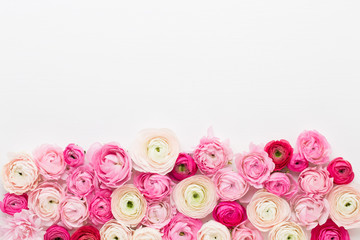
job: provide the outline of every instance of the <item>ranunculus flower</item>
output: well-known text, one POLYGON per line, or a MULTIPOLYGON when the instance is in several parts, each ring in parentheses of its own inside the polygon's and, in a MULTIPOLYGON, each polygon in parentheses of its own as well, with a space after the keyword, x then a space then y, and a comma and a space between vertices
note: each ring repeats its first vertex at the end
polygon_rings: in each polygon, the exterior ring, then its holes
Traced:
POLYGON ((162 240, 162 236, 160 232, 157 230, 153 228, 147 227, 142 227, 144 228, 139 228, 134 231, 132 238, 132 240, 162 240))
POLYGON ((89 214, 90 214, 89 218, 91 222, 95 225, 100 225, 104 224, 110 220, 113 219, 113 215, 111 209, 111 197, 112 191, 111 191, 107 189, 100 189, 95 192, 94 196, 90 197, 88 203, 89 201, 89 214))
POLYGON ((44 240, 70 240, 70 235, 69 233, 64 227, 56 225, 54 225, 50 227, 46 230, 46 232, 44 236, 44 240))
POLYGON ((232 231, 232 239, 235 240, 263 240, 263 238, 260 232, 248 221, 246 221, 235 227, 232 231))
POLYGON ((334 183, 340 185, 348 184, 352 182, 354 178, 354 173, 352 167, 352 165, 347 161, 340 157, 338 157, 331 161, 327 168, 327 169, 330 174, 330 176, 334 178, 334 183))
POLYGON ((175 163, 175 165, 172 171, 168 173, 168 176, 173 180, 180 181, 188 177, 195 175, 197 171, 197 167, 195 162, 193 158, 188 154, 184 153, 180 153, 175 163))
POLYGON ((258 229, 264 232, 268 231, 276 225, 280 223, 289 219, 291 214, 291 210, 289 205, 286 200, 281 198, 274 194, 262 190, 258 190, 253 196, 249 204, 248 205, 246 210, 249 221, 258 229))
POLYGON ((40 173, 45 179, 52 180, 58 180, 65 171, 66 169, 66 163, 64 160, 63 152, 62 148, 55 145, 45 144, 44 144, 39 147, 35 149, 33 154, 34 156, 34 160, 40 171, 40 173))
POLYGON ((354 186, 348 185, 340 185, 334 187, 327 197, 328 201, 330 205, 330 216, 333 221, 339 226, 344 227, 345 229, 360 228, 360 193, 358 189, 354 186))
POLYGON ((230 232, 227 227, 220 223, 213 220, 211 220, 202 225, 202 226, 197 235, 197 240, 208 240, 212 239, 225 240, 231 240, 231 237, 230 232))
POLYGON ((212 180, 214 183, 216 187, 217 194, 220 198, 221 199, 225 201, 233 201, 237 200, 241 198, 248 192, 249 188, 249 184, 236 172, 235 172, 230 168, 225 168, 220 170, 213 176, 212 180))
POLYGON ((0 201, 0 207, 1 211, 7 214, 12 215, 13 215, 20 212, 24 209, 28 209, 28 197, 26 194, 20 195, 13 194, 9 193, 6 193, 4 197, 3 201, 0 201))
POLYGON ((111 196, 111 209, 114 216, 117 220, 123 223, 128 226, 135 226, 141 222, 144 217, 146 213, 147 205, 146 199, 144 197, 140 192, 135 186, 131 184, 126 185, 122 186, 114 191, 111 196))
POLYGON ((171 195, 172 201, 175 203, 177 210, 187 216, 194 218, 203 218, 210 214, 216 205, 217 201, 216 189, 214 184, 211 179, 205 176, 201 175, 197 175, 190 177, 183 180, 176 185, 171 195))
POLYGON ((71 170, 67 179, 67 190, 80 198, 85 197, 92 193, 95 187, 95 180, 96 182, 94 171, 88 166, 81 166, 71 170))
POLYGON ((343 227, 339 227, 329 218, 325 224, 321 225, 319 225, 313 229, 312 228, 311 235, 311 240, 350 240, 350 237, 348 231, 343 227))
POLYGON ((278 141, 272 141, 266 144, 265 148, 264 149, 268 154, 275 164, 275 171, 283 169, 288 163, 292 157, 293 153, 293 149, 288 141, 282 139, 278 141))
POLYGON ((201 173, 208 176, 212 176, 214 174, 219 170, 227 165, 232 158, 233 154, 228 141, 222 142, 217 138, 215 137, 211 128, 208 131, 208 136, 201 139, 199 144, 196 148, 194 152, 193 157, 201 173))
POLYGON ((217 204, 213 211, 213 216, 214 220, 230 228, 235 226, 239 224, 247 219, 246 212, 245 208, 241 205, 238 203, 234 201, 225 201, 217 204))
POLYGON ((262 188, 264 183, 268 178, 275 167, 275 165, 271 158, 268 156, 267 152, 264 151, 262 147, 254 145, 255 144, 250 144, 250 150, 248 153, 240 154, 235 157, 235 162, 239 173, 248 183, 256 188, 262 188))
POLYGON ((39 171, 35 163, 29 155, 25 154, 19 154, 13 158, 7 163, 3 166, 1 175, 5 190, 9 191, 8 192, 20 195, 34 189, 38 185, 39 177, 39 171))
POLYGON ((65 149, 63 153, 64 157, 64 161, 71 167, 76 167, 80 166, 84 164, 84 160, 85 156, 84 151, 80 146, 73 144, 69 144, 65 149))
POLYGON ((174 133, 168 129, 146 129, 139 132, 130 150, 131 157, 134 163, 134 169, 141 172, 145 172, 156 173, 164 175, 171 171, 174 167, 177 158, 179 154, 179 150, 180 148, 178 140, 174 133))
POLYGON ((306 159, 310 162, 314 164, 323 164, 328 162, 329 160, 329 156, 331 151, 330 146, 325 137, 316 131, 314 130, 312 131, 305 131, 300 134, 297 140, 297 148, 300 154, 306 159))
POLYGON ((71 237, 71 240, 100 240, 100 234, 98 229, 92 226, 82 226, 73 233, 71 237))
POLYGON ((55 223, 59 220, 60 216, 59 205, 65 194, 64 190, 62 186, 55 182, 44 182, 39 184, 37 188, 29 193, 28 205, 30 210, 31 210, 41 219, 48 224, 51 225, 55 223))
POLYGON ((90 163, 94 170, 96 175, 101 182, 101 183, 110 188, 117 188, 125 184, 131 178, 131 174, 132 164, 131 159, 127 152, 116 143, 109 143, 103 145, 99 143, 96 143, 91 146, 86 155, 86 158, 89 159, 90 163))
POLYGON ((297 195, 291 200, 291 205, 294 211, 294 215, 295 219, 300 225, 305 226, 307 230, 311 230, 319 224, 321 225, 325 223, 329 216, 329 202, 325 199, 318 199, 314 197, 310 197, 306 195, 297 195))
POLYGON ((85 224, 87 219, 89 215, 87 202, 75 196, 69 196, 71 195, 64 197, 60 203, 60 214, 62 223, 69 229, 79 228, 85 224))
POLYGON ((330 176, 329 172, 325 169, 318 166, 319 167, 316 167, 308 168, 301 172, 298 179, 299 186, 301 190, 303 190, 306 194, 322 196, 326 195, 332 188, 333 186, 333 180, 330 176))
POLYGON ((163 237, 164 240, 184 240, 182 239, 191 240, 196 240, 197 238, 197 233, 201 227, 203 225, 202 224, 201 220, 188 217, 180 213, 177 213, 171 220, 163 229, 164 234, 163 237))
POLYGON ((293 195, 297 192, 298 188, 298 184, 291 174, 278 172, 273 172, 270 176, 266 182, 264 182, 264 186, 266 190, 274 194, 287 199, 291 199, 293 195))
POLYGON ((305 169, 308 168, 309 164, 308 160, 305 159, 301 154, 297 153, 295 155, 294 153, 287 166, 289 169, 290 170, 296 172, 301 172, 305 169))
POLYGON ((118 221, 113 219, 104 224, 100 230, 100 233, 101 239, 107 240, 108 239, 116 239, 120 240, 125 239, 123 240, 128 239, 130 240, 131 238, 132 233, 130 229, 122 223, 118 221))
POLYGON ((305 234, 302 228, 297 224, 293 222, 283 222, 273 227, 269 233, 269 240, 293 240, 291 239, 298 240, 305 240, 307 239, 305 234))
POLYGON ((160 200, 169 196, 174 185, 174 184, 171 179, 167 176, 153 173, 142 173, 135 177, 134 182, 135 185, 144 196, 147 199, 151 201, 155 201, 160 200))
POLYGON ((147 211, 145 216, 142 222, 143 225, 157 229, 161 229, 162 228, 169 223, 172 217, 176 214, 176 210, 175 206, 172 206, 172 205, 169 198, 158 201, 154 201, 148 202, 147 211))

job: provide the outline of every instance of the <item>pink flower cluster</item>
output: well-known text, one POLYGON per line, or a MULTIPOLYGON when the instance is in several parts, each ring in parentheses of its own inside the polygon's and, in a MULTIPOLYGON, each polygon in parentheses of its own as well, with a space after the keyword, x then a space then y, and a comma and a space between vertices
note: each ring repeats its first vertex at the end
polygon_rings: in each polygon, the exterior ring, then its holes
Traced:
POLYGON ((338 156, 330 162, 330 146, 325 137, 316 131, 305 131, 299 135, 294 147, 285 139, 269 141, 266 145, 250 144, 249 151, 234 155, 229 142, 215 137, 211 128, 192 152, 180 152, 180 145, 174 133, 168 129, 148 129, 141 132, 128 151, 115 142, 105 144, 95 143, 87 151, 73 143, 63 149, 57 145, 44 144, 34 150, 33 154, 18 154, 3 166, 1 177, 7 192, 0 204, 0 209, 6 216, 0 226, 0 235, 6 239, 52 240, 151 239, 179 240, 212 239, 263 240, 264 232, 268 232, 268 239, 307 239, 305 229, 311 231, 311 240, 350 239, 347 229, 360 228, 360 190, 353 184, 354 174, 351 163, 338 156))

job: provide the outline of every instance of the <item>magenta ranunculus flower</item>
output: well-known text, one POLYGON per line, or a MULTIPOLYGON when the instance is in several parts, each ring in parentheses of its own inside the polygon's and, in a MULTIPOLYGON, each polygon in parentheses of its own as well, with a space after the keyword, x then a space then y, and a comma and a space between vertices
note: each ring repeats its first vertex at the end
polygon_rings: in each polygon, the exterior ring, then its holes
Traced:
POLYGON ((3 201, 0 201, 0 207, 1 211, 7 214, 12 215, 13 215, 20 212, 24 209, 28 209, 28 196, 25 194, 19 195, 8 193, 6 193, 4 197, 3 201))
POLYGON ((311 235, 311 240, 350 240, 350 237, 348 231, 343 227, 339 227, 329 218, 325 224, 321 225, 319 225, 313 229, 312 228, 311 235))
POLYGON ((289 142, 283 139, 276 141, 272 141, 266 144, 265 148, 264 149, 268 154, 275 164, 275 171, 283 169, 288 163, 292 157, 293 153, 293 149, 289 142))
POLYGON ((327 168, 330 174, 330 176, 334 178, 334 183, 340 185, 348 184, 352 182, 354 178, 354 173, 352 167, 352 165, 347 161, 340 157, 333 159, 330 163, 327 168))
POLYGON ((180 153, 175 163, 175 165, 173 169, 168 175, 172 180, 180 181, 188 177, 195 175, 197 171, 197 167, 195 162, 193 158, 188 154, 184 153, 180 153))
POLYGON ((84 197, 88 196, 89 194, 93 192, 96 184, 96 180, 94 171, 88 166, 79 166, 81 167, 74 168, 71 170, 67 179, 67 187, 68 191, 81 198, 84 197))
POLYGON ((217 204, 213 211, 213 216, 214 220, 215 220, 230 228, 235 226, 239 224, 247 219, 246 212, 245 208, 241 205, 238 203, 234 201, 225 201, 217 204))
POLYGON ((314 195, 323 196, 330 192, 333 187, 333 180, 330 176, 329 172, 324 168, 322 168, 318 166, 319 167, 316 167, 308 168, 301 172, 298 179, 299 186, 302 191, 309 195, 314 195))
POLYGON ((92 226, 82 226, 73 233, 71 237, 71 240, 100 240, 100 234, 98 229, 92 226))
POLYGON ((135 177, 134 182, 135 185, 144 196, 147 199, 151 201, 157 201, 169 196, 174 185, 174 184, 171 179, 167 176, 154 173, 141 173, 135 177))
POLYGON ((65 149, 63 153, 65 162, 71 167, 76 167, 80 166, 84 164, 84 160, 85 156, 84 151, 80 146, 73 144, 69 144, 65 149))
POLYGON ((308 159, 307 161, 301 154, 297 153, 295 155, 294 153, 287 166, 289 169, 290 170, 296 172, 300 172, 307 168, 309 165, 308 159))
POLYGON ((331 151, 330 146, 325 137, 316 131, 314 130, 312 131, 305 131, 300 134, 297 140, 297 148, 300 154, 306 159, 310 162, 314 164, 323 164, 328 162, 329 160, 329 156, 331 151))
POLYGON ((95 225, 101 225, 112 219, 113 219, 113 215, 111 211, 111 197, 112 191, 111 191, 107 189, 99 189, 101 190, 97 190, 93 196, 89 198, 89 214, 90 214, 89 218, 91 222, 95 225))
POLYGON ((44 236, 44 240, 70 240, 70 235, 69 233, 64 227, 56 225, 53 225, 47 229, 45 234, 44 236))
POLYGON ((127 152, 115 143, 110 143, 103 145, 97 143, 92 145, 88 151, 86 156, 90 159, 90 163, 94 170, 96 175, 101 182, 106 186, 110 188, 117 188, 125 184, 131 177, 132 164, 131 159, 127 152))
POLYGON ((33 151, 34 159, 34 160, 39 169, 40 173, 45 179, 52 180, 58 180, 64 172, 66 168, 66 163, 64 160, 63 152, 62 148, 59 147, 55 145, 45 144, 42 145, 33 151))
POLYGON ((171 220, 163 229, 164 234, 163 237, 164 240, 184 240, 182 239, 191 240, 196 240, 197 238, 197 234, 200 229, 202 225, 202 221, 198 219, 194 219, 186 216, 180 213, 177 213, 171 220))
POLYGON ((266 182, 264 182, 264 186, 266 190, 274 194, 287 199, 291 199, 294 194, 298 191, 298 184, 297 182, 291 174, 278 172, 273 172, 270 176, 266 182))
POLYGON ((217 171, 226 166, 232 158, 233 154, 228 141, 222 143, 219 138, 215 138, 211 127, 208 131, 208 136, 201 139, 199 144, 194 151, 193 157, 201 173, 205 175, 210 176, 214 175, 217 171))

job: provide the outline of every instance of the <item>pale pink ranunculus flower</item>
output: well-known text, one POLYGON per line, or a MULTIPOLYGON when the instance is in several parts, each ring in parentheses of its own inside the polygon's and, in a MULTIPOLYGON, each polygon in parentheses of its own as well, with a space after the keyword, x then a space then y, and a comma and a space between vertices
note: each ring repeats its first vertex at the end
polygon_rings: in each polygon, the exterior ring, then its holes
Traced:
POLYGON ((333 178, 331 178, 329 173, 326 169, 319 166, 315 167, 311 167, 306 169, 301 172, 298 178, 299 188, 307 194, 310 195, 325 196, 333 187, 333 178))
POLYGON ((162 235, 159 231, 159 230, 149 227, 139 227, 141 228, 137 228, 133 233, 132 240, 162 240, 162 235))
POLYGON ((258 229, 264 232, 268 231, 276 225, 284 221, 288 220, 291 216, 291 210, 288 202, 284 199, 274 194, 267 192, 263 190, 258 190, 253 196, 249 204, 248 205, 246 210, 249 221, 258 229))
POLYGON ((134 163, 134 169, 140 172, 146 172, 155 173, 159 174, 164 175, 168 173, 173 169, 178 156, 180 152, 180 147, 179 142, 175 134, 169 129, 162 128, 160 129, 145 129, 139 132, 129 151, 131 155, 132 159, 134 163))
POLYGON ((249 221, 246 221, 236 226, 232 231, 232 239, 235 240, 263 240, 263 238, 260 231, 255 228, 249 221))
POLYGON ((123 185, 130 180, 131 176, 132 164, 131 159, 127 152, 116 143, 109 143, 103 145, 99 143, 94 143, 89 149, 86 155, 86 160, 90 162, 90 166, 94 169, 95 174, 102 185, 103 184, 109 188, 117 188, 123 185))
POLYGON ((159 201, 152 201, 148 202, 146 215, 145 216, 142 222, 142 226, 143 225, 157 229, 161 229, 170 222, 171 218, 176 214, 176 207, 171 204, 170 199, 171 198, 167 198, 159 201))
POLYGON ((298 190, 298 184, 297 182, 291 174, 287 173, 277 172, 275 172, 270 175, 270 177, 264 182, 264 186, 266 190, 274 194, 287 199, 287 200, 291 199, 298 190))
POLYGON ((41 219, 48 225, 52 225, 58 221, 60 217, 60 204, 61 200, 65 197, 65 193, 64 189, 61 185, 56 182, 44 182, 39 184, 37 188, 29 193, 28 198, 28 205, 30 210, 31 210, 41 219))
POLYGON ((155 201, 160 200, 169 196, 171 192, 173 186, 175 185, 171 179, 167 176, 154 173, 141 173, 135 177, 134 182, 135 185, 144 196, 147 199, 151 201, 155 201))
POLYGON ((81 167, 74 168, 70 171, 69 175, 67 178, 67 190, 73 194, 81 198, 87 196, 93 192, 97 183, 96 184, 96 179, 94 171, 88 166, 79 166, 81 167))
POLYGON ((275 168, 275 165, 272 159, 268 155, 268 153, 264 151, 263 147, 252 144, 250 144, 250 151, 246 153, 239 154, 235 157, 235 161, 236 167, 240 175, 251 185, 256 188, 262 188, 264 183, 269 177, 275 168))
POLYGON ((92 196, 88 198, 89 210, 89 214, 90 214, 89 218, 91 222, 95 225, 101 225, 107 222, 112 219, 113 219, 113 215, 111 209, 111 197, 112 191, 111 191, 107 189, 99 189, 95 191, 95 192, 92 196))
POLYGON ((220 223, 213 220, 207 221, 209 222, 204 223, 200 229, 197 234, 197 240, 207 240, 212 239, 227 240, 231 240, 231 237, 229 229, 224 225, 220 223))
POLYGON ((60 203, 60 214, 62 223, 69 229, 79 228, 80 227, 86 224, 86 222, 89 216, 88 205, 86 201, 86 200, 81 199, 78 197, 69 195, 65 197, 64 197, 60 203))
POLYGON ((122 223, 114 219, 112 219, 104 224, 101 228, 100 231, 100 235, 101 239, 107 240, 108 239, 130 240, 132 235, 132 230, 128 227, 126 226, 122 223))
POLYGON ((301 133, 298 137, 297 142, 297 148, 300 154, 307 160, 312 163, 317 165, 322 164, 328 163, 329 161, 329 156, 331 152, 331 150, 330 146, 325 137, 313 129, 312 131, 305 131, 301 133))
POLYGON ((228 201, 233 201, 237 200, 241 198, 247 193, 249 189, 249 185, 238 173, 234 171, 230 168, 224 168, 215 173, 215 175, 211 178, 214 183, 216 187, 217 194, 221 200, 228 201))
POLYGON ((50 180, 56 180, 60 179, 61 175, 65 172, 66 168, 66 163, 64 160, 63 151, 61 147, 54 145, 47 144, 43 144, 34 150, 33 154, 34 156, 34 160, 40 171, 40 173, 45 179, 50 180))
POLYGON ((301 227, 297 224, 293 222, 289 222, 285 221, 280 223, 273 227, 269 233, 268 238, 270 240, 285 240, 290 239, 303 240, 307 240, 307 237, 305 233, 301 227))
POLYGON ((197 234, 202 225, 202 221, 201 220, 188 217, 180 213, 177 213, 163 229, 164 234, 163 237, 164 240, 197 240, 197 234))
POLYGON ((208 136, 202 138, 199 144, 196 148, 193 153, 193 158, 197 166, 201 173, 210 177, 214 175, 218 171, 227 165, 231 160, 233 156, 232 150, 229 145, 229 141, 221 142, 219 138, 215 137, 212 128, 209 128, 208 132, 208 136))
POLYGON ((1 174, 3 185, 8 192, 20 195, 29 191, 35 189, 38 184, 39 180, 39 171, 35 163, 32 159, 30 155, 26 154, 18 154, 13 157, 10 161, 3 166, 1 174))

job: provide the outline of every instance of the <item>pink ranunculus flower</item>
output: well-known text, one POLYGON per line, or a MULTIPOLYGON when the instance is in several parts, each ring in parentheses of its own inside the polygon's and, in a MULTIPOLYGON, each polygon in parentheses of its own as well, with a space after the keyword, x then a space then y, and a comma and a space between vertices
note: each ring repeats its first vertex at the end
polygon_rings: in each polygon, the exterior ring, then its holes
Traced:
POLYGON ((186 216, 180 213, 177 213, 171 220, 163 229, 164 234, 163 237, 164 240, 184 240, 182 239, 191 240, 196 240, 197 238, 197 232, 198 232, 202 225, 202 221, 198 219, 194 219, 186 216))
POLYGON ((113 215, 111 211, 111 197, 112 191, 111 191, 107 189, 98 189, 100 190, 96 190, 95 194, 89 198, 89 214, 90 214, 89 218, 91 222, 95 225, 100 225, 104 224, 110 220, 113 219, 113 215))
POLYGON ((301 154, 297 153, 295 155, 294 153, 287 166, 289 169, 290 170, 296 172, 300 172, 307 168, 308 168, 309 164, 308 160, 305 159, 301 154))
POLYGON ((171 204, 170 199, 171 198, 167 198, 160 201, 154 201, 148 202, 147 211, 145 216, 142 222, 143 225, 157 229, 161 229, 170 222, 171 218, 176 214, 176 207, 171 204))
POLYGON ((39 147, 35 149, 33 154, 35 162, 38 167, 40 171, 40 173, 45 179, 52 180, 58 180, 65 171, 66 169, 66 162, 64 161, 64 157, 62 148, 55 145, 45 144, 44 144, 39 147))
POLYGON ((293 149, 288 141, 282 139, 278 141, 272 141, 266 144, 265 148, 264 149, 268 154, 275 164, 275 171, 283 169, 288 163, 292 157, 293 153, 293 149))
POLYGON ((60 204, 60 214, 62 223, 69 229, 71 229, 78 228, 84 225, 89 216, 88 205, 86 201, 79 198, 78 197, 69 195, 63 198, 60 204))
POLYGON ((60 217, 59 205, 65 194, 65 192, 62 186, 55 182, 44 182, 39 184, 37 188, 29 193, 28 205, 30 210, 31 210, 41 219, 48 225, 52 225, 58 221, 60 217))
POLYGON ((312 228, 311 235, 311 240, 350 240, 350 236, 347 230, 343 227, 339 227, 329 218, 325 224, 321 225, 319 225, 313 229, 312 228))
POLYGON ((74 168, 71 170, 67 179, 67 190, 77 196, 81 198, 87 196, 94 191, 96 183, 96 179, 94 171, 88 166, 79 166, 81 167, 74 168))
POLYGON ((232 230, 232 239, 235 240, 263 240, 263 238, 259 230, 256 229, 249 221, 245 221, 237 226, 232 230))
POLYGON ((278 172, 275 172, 271 174, 269 178, 264 184, 265 189, 270 192, 281 197, 283 197, 287 199, 291 199, 294 194, 298 191, 298 184, 297 182, 291 174, 278 172))
POLYGON ((20 195, 13 194, 9 193, 6 193, 4 197, 3 201, 0 201, 0 210, 5 213, 11 215, 13 215, 20 212, 24 209, 28 209, 28 197, 26 194, 20 195))
POLYGON ((200 144, 196 148, 193 154, 193 157, 201 173, 208 176, 212 176, 219 170, 227 165, 232 158, 233 154, 228 141, 222 143, 219 138, 214 137, 212 128, 209 128, 207 137, 203 137, 200 141, 200 144))
POLYGON ((50 227, 46 230, 46 232, 44 236, 44 240, 70 240, 70 235, 69 233, 64 227, 56 225, 54 225, 50 227))
POLYGON ((180 181, 188 177, 195 175, 197 171, 197 167, 195 162, 193 158, 188 154, 184 153, 180 153, 175 163, 175 165, 172 171, 168 173, 168 175, 171 179, 176 181, 180 181))
POLYGON ((85 156, 84 151, 80 146, 73 144, 69 144, 65 149, 63 153, 64 157, 64 161, 71 167, 78 167, 84 164, 84 162, 85 156))
POLYGON ((330 176, 334 178, 334 183, 340 185, 348 184, 352 182, 354 178, 354 174, 351 163, 347 161, 340 157, 332 160, 328 166, 327 168, 328 172, 329 170, 330 176))
POLYGON ((309 195, 314 195, 323 196, 327 194, 333 187, 333 180, 330 176, 329 172, 325 169, 321 167, 317 166, 319 167, 311 167, 306 169, 300 173, 298 180, 299 186, 302 191, 309 195))
POLYGON ((234 227, 247 219, 246 212, 245 208, 237 202, 233 201, 225 201, 217 204, 213 211, 213 216, 214 220, 221 223, 229 228, 234 227))
POLYGON ((169 177, 165 175, 163 175, 152 173, 141 173, 135 177, 134 182, 135 185, 144 196, 147 199, 151 201, 155 201, 160 200, 169 196, 171 192, 173 186, 175 185, 169 177))
POLYGON ((291 205, 293 209, 294 218, 296 222, 303 226, 305 226, 307 230, 310 230, 317 226, 318 224, 321 225, 325 223, 329 216, 329 202, 325 199, 319 199, 314 197, 310 197, 306 195, 296 195, 291 201, 291 205))
POLYGON ((20 195, 34 189, 38 185, 39 177, 39 171, 35 163, 32 159, 30 155, 24 154, 19 154, 14 156, 10 161, 3 166, 1 174, 2 180, 4 187, 8 192, 20 195))
POLYGON ((329 156, 331 152, 330 146, 325 137, 316 131, 314 130, 312 131, 305 131, 300 134, 297 140, 297 148, 300 154, 311 163, 319 165, 320 164, 324 164, 328 162, 329 160, 329 156))
POLYGON ((210 220, 202 225, 202 226, 198 232, 197 236, 197 240, 207 240, 212 239, 231 240, 231 237, 229 229, 224 225, 220 223, 213 220, 210 220))
POLYGON ((274 169, 275 165, 271 158, 268 156, 267 152, 265 152, 261 146, 257 146, 253 144, 250 144, 250 150, 248 153, 240 154, 235 157, 235 162, 239 173, 248 183, 256 188, 262 188, 264 183, 269 177, 271 173, 274 169))
POLYGON ((94 170, 97 177, 101 183, 110 188, 117 188, 125 184, 131 178, 131 174, 132 164, 131 159, 127 152, 116 143, 110 143, 102 145, 100 143, 96 143, 91 146, 86 155, 87 159, 89 159, 90 163, 94 170))
POLYGON ((217 194, 220 198, 221 199, 225 201, 233 201, 237 200, 241 198, 248 192, 249 188, 249 184, 236 172, 235 172, 230 168, 225 168, 220 170, 213 176, 212 180, 214 183, 216 187, 217 194))

